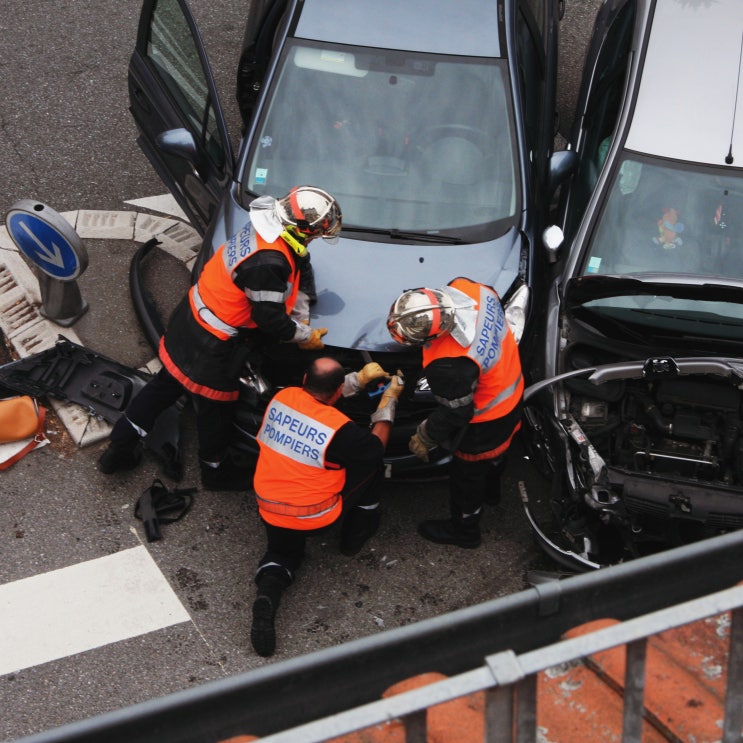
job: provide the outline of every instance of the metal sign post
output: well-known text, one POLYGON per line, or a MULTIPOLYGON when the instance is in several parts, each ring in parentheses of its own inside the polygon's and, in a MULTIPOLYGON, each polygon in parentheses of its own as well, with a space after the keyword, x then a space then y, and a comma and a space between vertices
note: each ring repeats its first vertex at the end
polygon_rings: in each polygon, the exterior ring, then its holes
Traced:
POLYGON ((11 238, 20 251, 36 266, 42 299, 41 314, 59 325, 68 326, 77 321, 88 309, 88 304, 82 298, 76 280, 88 266, 87 253, 78 234, 58 212, 43 204, 30 200, 22 200, 15 203, 8 213, 6 219, 6 227, 11 238))

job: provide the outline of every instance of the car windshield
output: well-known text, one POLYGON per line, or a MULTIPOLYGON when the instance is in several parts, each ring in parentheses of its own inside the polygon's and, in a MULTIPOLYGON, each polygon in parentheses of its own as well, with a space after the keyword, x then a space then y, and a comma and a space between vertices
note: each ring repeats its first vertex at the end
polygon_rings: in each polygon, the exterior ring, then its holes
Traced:
POLYGON ((293 186, 304 183, 320 186, 334 195, 342 206, 344 229, 365 227, 398 232, 457 235, 477 241, 495 237, 507 230, 518 212, 519 191, 507 73, 504 60, 465 58, 294 41, 285 51, 257 128, 244 172, 243 187, 251 194, 281 196, 293 186))
MULTIPOLYGON (((679 165, 625 154, 618 169, 609 196, 594 227, 587 254, 583 258, 581 275, 596 274, 645 277, 660 276, 664 281, 677 275, 682 283, 689 276, 699 276, 699 283, 722 284, 743 282, 743 176, 739 170, 710 168, 692 164, 679 165)), ((700 337, 739 338, 743 306, 733 302, 717 301, 710 291, 710 297, 703 300, 665 296, 614 296, 586 302, 585 306, 615 319, 632 321, 646 327, 700 337)))

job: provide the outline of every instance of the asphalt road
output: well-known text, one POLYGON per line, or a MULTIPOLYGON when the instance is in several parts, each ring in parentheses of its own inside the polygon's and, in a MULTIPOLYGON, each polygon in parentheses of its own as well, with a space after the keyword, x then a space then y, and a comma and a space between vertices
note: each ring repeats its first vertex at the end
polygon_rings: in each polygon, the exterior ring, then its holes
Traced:
MULTIPOLYGON (((264 546, 254 507, 247 495, 197 492, 193 510, 181 521, 164 528, 164 540, 147 544, 133 504, 159 473, 150 458, 132 473, 108 478, 95 471, 102 445, 77 448, 53 414, 46 429, 51 442, 0 475, 0 627, 4 620, 3 587, 32 585, 28 579, 124 556, 150 555, 187 619, 117 641, 103 641, 18 670, 0 669, 0 740, 10 740, 90 716, 521 590, 528 569, 545 567, 520 509, 517 482, 525 479, 534 498, 543 486, 516 448, 506 473, 503 503, 484 514, 484 544, 477 552, 428 544, 414 534, 419 518, 446 513, 446 486, 393 484, 385 486, 383 526, 368 548, 355 558, 344 558, 334 549, 333 534, 312 544, 305 568, 285 599, 278 622, 279 648, 273 659, 261 659, 253 653, 248 639, 253 571, 264 546)), ((0 186, 0 216, 20 199, 35 199, 61 212, 77 210, 135 210, 127 201, 163 193, 163 186, 135 145, 135 130, 127 109, 127 66, 141 4, 127 0, 4 0, 0 23, 0 129, 3 177, 0 186)), ((79 284, 90 309, 73 327, 85 345, 130 366, 140 366, 152 356, 137 325, 126 288, 129 262, 137 244, 132 240, 87 240, 90 265, 79 284)), ((242 4, 220 0, 191 2, 212 59, 216 79, 231 108, 235 61, 242 34, 242 4)), ((595 11, 595 0, 566 0, 560 84, 561 132, 568 128, 587 30, 595 11)), ((187 469, 180 487, 198 486, 193 422, 186 412, 182 435, 187 469)), ((182 267, 165 259, 160 269, 170 302, 186 287, 187 275, 182 267)), ((70 627, 49 630, 50 642, 72 642, 70 627)), ((26 605, 32 615, 40 612, 44 601, 30 590, 26 605)), ((106 598, 96 604, 94 591, 90 612, 105 609, 106 598)), ((69 590, 77 603, 90 598, 91 589, 78 595, 69 590)))

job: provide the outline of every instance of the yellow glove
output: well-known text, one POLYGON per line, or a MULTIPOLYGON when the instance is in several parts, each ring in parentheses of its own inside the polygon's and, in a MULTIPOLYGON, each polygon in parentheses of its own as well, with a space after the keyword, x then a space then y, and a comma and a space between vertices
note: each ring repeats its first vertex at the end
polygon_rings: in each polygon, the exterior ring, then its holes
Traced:
POLYGON ((358 373, 358 382, 361 389, 365 388, 370 382, 384 378, 389 378, 391 375, 386 372, 377 362, 369 362, 358 373))
POLYGON ((298 347, 303 350, 319 350, 325 347, 321 339, 328 332, 326 328, 313 328, 311 331, 310 337, 305 341, 298 344, 298 347))
MULTIPOLYGON (((392 376, 388 387, 382 395, 382 399, 387 398, 392 400, 397 401, 402 393, 405 384, 404 380, 404 376, 401 370, 398 369, 395 375, 392 376)), ((378 408, 383 405, 381 399, 378 408)))
POLYGON ((415 434, 410 438, 408 447, 410 452, 420 459, 425 462, 429 462, 429 452, 436 447, 436 442, 427 435, 424 425, 425 421, 418 426, 415 434))
POLYGON ((376 410, 371 417, 372 423, 383 421, 392 423, 394 420, 397 402, 404 388, 404 376, 399 369, 392 377, 389 385, 386 390, 382 393, 381 398, 376 410))

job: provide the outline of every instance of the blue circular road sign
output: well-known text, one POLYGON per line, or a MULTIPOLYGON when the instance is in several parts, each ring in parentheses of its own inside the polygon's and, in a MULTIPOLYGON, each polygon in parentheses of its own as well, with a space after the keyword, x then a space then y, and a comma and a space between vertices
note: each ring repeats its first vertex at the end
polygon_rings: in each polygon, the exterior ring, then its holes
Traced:
POLYGON ((11 238, 21 252, 46 274, 60 281, 73 281, 86 269, 88 261, 87 253, 78 234, 60 214, 49 207, 32 200, 21 200, 12 206, 6 217, 6 227, 11 238))

